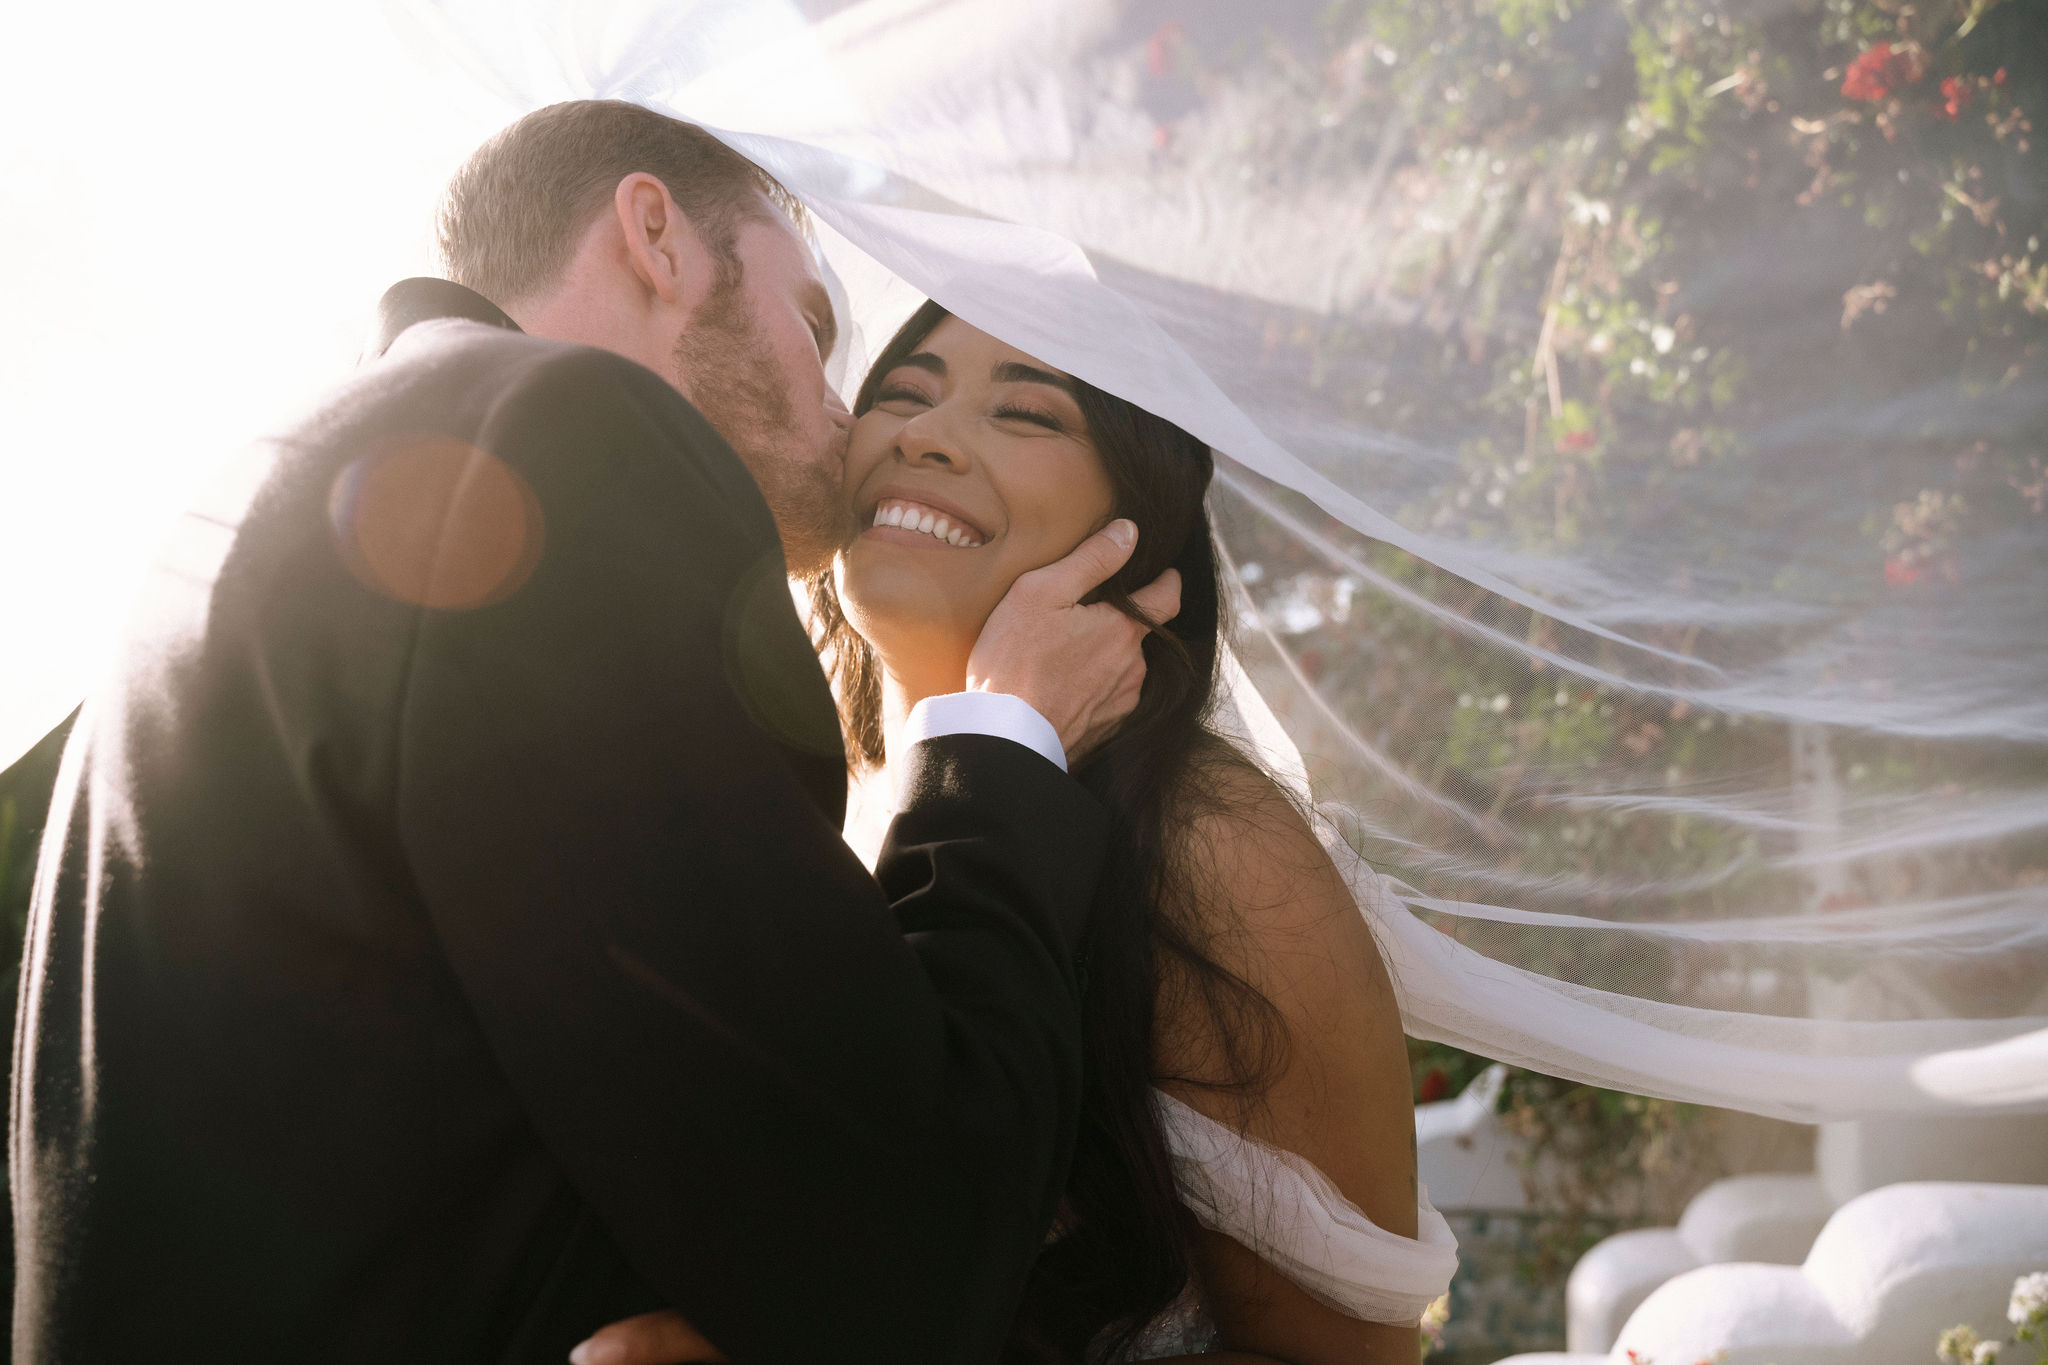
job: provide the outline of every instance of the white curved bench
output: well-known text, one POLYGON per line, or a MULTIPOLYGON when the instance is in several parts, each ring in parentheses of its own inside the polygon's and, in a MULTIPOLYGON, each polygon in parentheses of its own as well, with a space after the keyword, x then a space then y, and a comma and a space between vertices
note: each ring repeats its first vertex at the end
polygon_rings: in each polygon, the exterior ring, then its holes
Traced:
POLYGON ((1575 1266, 1567 1288, 1567 1341, 1570 1352, 1604 1352, 1612 1346, 1624 1322, 1664 1279, 1695 1267, 1727 1262, 1800 1262, 1831 1211, 1866 1191, 1907 1181, 1950 1181, 2048 1184, 2048 1119, 2040 1115, 1957 1115, 1891 1116, 1819 1125, 1813 1175, 1762 1175, 1738 1177, 1711 1185, 1686 1208, 1677 1228, 1635 1230, 1597 1244, 1575 1266))
POLYGON ((1622 1365, 1629 1357, 1662 1365, 1690 1365, 1725 1353, 1725 1365, 1928 1365, 1939 1333, 1956 1323, 1970 1323, 1994 1335, 2005 1331, 2003 1312, 2013 1279, 2048 1266, 2048 1186, 1929 1182, 1891 1185, 1857 1197, 1836 1211, 1799 1267, 1746 1263, 1711 1265, 1680 1274, 1653 1292, 1629 1319, 1609 1353, 1537 1353, 1508 1357, 1516 1365, 1622 1365))
POLYGON ((1567 1283, 1567 1344, 1572 1353, 1599 1353, 1610 1349, 1630 1315, 1665 1281, 1697 1267, 1725 1262, 1797 1263, 1803 1260, 1835 1207, 1818 1176, 1807 1174, 1755 1174, 1725 1178, 1708 1186, 1688 1204, 1676 1228, 1643 1228, 1615 1234, 1594 1245, 1574 1266, 1567 1283))

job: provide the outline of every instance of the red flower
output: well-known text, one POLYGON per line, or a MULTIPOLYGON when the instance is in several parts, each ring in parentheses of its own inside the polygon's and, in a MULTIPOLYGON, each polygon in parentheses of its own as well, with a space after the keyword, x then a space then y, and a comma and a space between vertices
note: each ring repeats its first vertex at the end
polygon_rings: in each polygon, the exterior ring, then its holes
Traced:
POLYGON ((1422 1077, 1417 1089, 1416 1103, 1430 1103, 1441 1099, 1449 1088, 1449 1078, 1442 1068, 1432 1068, 1422 1077))
POLYGON ((2007 72, 2005 68, 2001 67, 1994 72, 1992 79, 1992 83, 2000 85, 2004 84, 2007 78, 2007 72))
POLYGON ((1887 559, 1884 568, 1884 578, 1888 587, 1899 588, 1911 585, 1921 577, 1923 572, 1919 566, 1900 555, 1895 555, 1887 559))
POLYGON ((1880 42, 1862 52, 1848 67, 1841 92, 1846 98, 1875 102, 1887 100, 1898 87, 1913 83, 1920 78, 1921 68, 1916 49, 1895 50, 1890 42, 1880 42))
POLYGON ((1558 437, 1555 443, 1558 450, 1565 453, 1575 453, 1591 449, 1596 444, 1597 438, 1595 433, 1587 428, 1567 432, 1558 437))
POLYGON ((1968 107, 1974 97, 1974 89, 1960 77, 1951 76, 1943 80, 1940 87, 1944 102, 1936 111, 1937 116, 1952 122, 1958 120, 1963 110, 1968 107))

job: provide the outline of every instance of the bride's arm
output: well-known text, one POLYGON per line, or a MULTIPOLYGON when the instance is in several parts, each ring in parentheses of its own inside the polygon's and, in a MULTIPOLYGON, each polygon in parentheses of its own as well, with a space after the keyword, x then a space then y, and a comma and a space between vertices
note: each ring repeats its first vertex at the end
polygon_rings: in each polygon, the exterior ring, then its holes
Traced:
MULTIPOLYGON (((1352 896, 1302 816, 1263 776, 1247 772, 1230 776, 1216 791, 1219 809, 1196 818, 1189 830, 1194 886, 1204 889, 1200 903, 1182 908, 1207 928, 1210 953, 1257 988, 1276 1010, 1284 1051, 1268 1083, 1249 1103, 1222 1091, 1167 1080, 1162 1087, 1193 1109, 1314 1164, 1382 1230, 1411 1238, 1417 1235, 1418 1195, 1410 1073, 1398 1010, 1385 966, 1352 896)), ((1196 1277, 1225 1346, 1247 1361, 1272 1360, 1291 1365, 1414 1365, 1419 1349, 1417 1328, 1361 1321, 1321 1303, 1227 1235, 1199 1228, 1193 1249, 1196 1277)), ((1199 1078, 1219 1076, 1222 1032, 1238 1021, 1215 1019, 1203 1005, 1203 994, 1168 970, 1161 983, 1154 1049, 1161 1076, 1199 1078)))

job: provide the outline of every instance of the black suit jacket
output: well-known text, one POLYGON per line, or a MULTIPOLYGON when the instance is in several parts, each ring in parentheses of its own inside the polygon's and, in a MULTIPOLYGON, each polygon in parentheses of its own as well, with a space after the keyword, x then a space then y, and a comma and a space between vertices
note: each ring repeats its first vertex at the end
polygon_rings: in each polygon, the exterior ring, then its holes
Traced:
POLYGON ((673 1304, 741 1365, 829 1361, 972 1362, 994 1355, 1055 1204, 1079 1104, 1078 1016, 1070 965, 1106 840, 1102 807, 1048 761, 1009 741, 971 735, 923 743, 908 757, 914 794, 872 879, 839 839, 845 769, 829 694, 791 604, 772 519, 742 464, 697 412, 655 374, 606 352, 525 336, 478 295, 420 280, 387 299, 392 349, 182 523, 146 592, 114 683, 89 703, 63 761, 33 907, 16 1038, 11 1156, 18 1263, 15 1360, 559 1361, 579 1337, 616 1316, 673 1304))

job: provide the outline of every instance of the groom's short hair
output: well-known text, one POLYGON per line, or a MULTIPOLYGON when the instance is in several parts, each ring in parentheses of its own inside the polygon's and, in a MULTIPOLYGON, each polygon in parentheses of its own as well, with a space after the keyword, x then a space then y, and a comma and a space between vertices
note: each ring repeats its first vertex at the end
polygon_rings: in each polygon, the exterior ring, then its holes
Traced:
POLYGON ((762 216, 763 198, 800 225, 805 221, 800 202, 763 170, 697 126, 624 101, 588 100, 554 104, 524 116, 479 147, 456 173, 443 195, 436 222, 440 259, 448 277, 501 305, 532 295, 561 278, 582 233, 627 175, 640 171, 659 178, 715 257, 721 284, 737 283, 742 270, 735 243, 740 224, 762 216))

